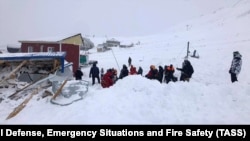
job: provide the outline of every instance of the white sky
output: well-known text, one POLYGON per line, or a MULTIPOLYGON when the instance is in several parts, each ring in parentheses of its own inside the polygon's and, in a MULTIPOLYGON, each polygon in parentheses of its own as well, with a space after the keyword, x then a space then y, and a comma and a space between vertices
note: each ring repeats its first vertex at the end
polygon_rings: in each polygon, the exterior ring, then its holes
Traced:
MULTIPOLYGON (((0 124, 250 124, 250 111, 249 107, 250 95, 250 77, 249 73, 250 65, 249 44, 250 38, 250 31, 247 30, 250 24, 250 16, 249 11, 250 3, 247 1, 242 1, 239 5, 221 10, 217 10, 215 13, 206 15, 193 20, 187 21, 192 27, 187 31, 185 27, 186 22, 173 27, 170 31, 164 34, 144 37, 122 38, 116 38, 125 43, 141 41, 141 45, 126 49, 122 48, 114 48, 110 51, 98 53, 96 48, 90 50, 89 60, 98 60, 98 66, 105 69, 114 67, 119 70, 123 64, 127 64, 127 60, 129 56, 132 58, 132 64, 138 68, 140 65, 143 69, 143 75, 147 74, 150 65, 161 66, 172 64, 176 67, 180 67, 186 52, 186 47, 187 41, 190 41, 190 52, 196 49, 201 59, 189 58, 194 68, 194 73, 192 78, 189 83, 185 82, 180 82, 165 84, 161 84, 157 81, 149 80, 140 76, 129 76, 119 81, 113 86, 109 88, 103 89, 100 85, 90 86, 87 93, 83 99, 68 106, 62 106, 54 105, 50 102, 51 96, 43 99, 41 97, 43 91, 33 97, 23 110, 18 115, 6 121, 6 117, 25 99, 21 99, 17 101, 10 100, 6 97, 14 92, 9 88, 0 89, 0 96, 4 99, 0 104, 0 124), (242 54, 243 63, 242 68, 238 78, 239 82, 232 84, 230 80, 230 76, 228 72, 232 59, 232 52, 236 50, 242 54), (116 62, 114 56, 116 57, 117 63, 116 62)), ((88 77, 90 67, 81 69, 84 73, 84 80, 90 81, 92 80, 88 77)), ((104 42, 106 38, 91 38, 96 44, 104 42)), ((179 78, 181 72, 177 71, 173 74, 179 78)), ((59 96, 57 100, 67 100, 59 96)))
POLYGON ((14 44, 19 40, 24 40, 51 36, 55 36, 59 34, 79 33, 91 35, 110 36, 128 36, 149 35, 158 33, 178 23, 188 19, 197 17, 206 13, 210 13, 219 8, 227 6, 231 6, 238 0, 72 0, 35 0, 0 0, 0 46, 6 47, 6 44, 14 44))

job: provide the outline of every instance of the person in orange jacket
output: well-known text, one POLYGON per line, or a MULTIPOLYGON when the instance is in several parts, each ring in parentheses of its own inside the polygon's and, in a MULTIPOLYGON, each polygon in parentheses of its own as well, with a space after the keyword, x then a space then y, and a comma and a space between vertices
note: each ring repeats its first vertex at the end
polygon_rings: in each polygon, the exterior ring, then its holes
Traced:
POLYGON ((165 69, 165 77, 166 83, 169 83, 171 81, 175 82, 176 80, 176 78, 174 76, 175 69, 172 64, 170 66, 166 66, 165 69))

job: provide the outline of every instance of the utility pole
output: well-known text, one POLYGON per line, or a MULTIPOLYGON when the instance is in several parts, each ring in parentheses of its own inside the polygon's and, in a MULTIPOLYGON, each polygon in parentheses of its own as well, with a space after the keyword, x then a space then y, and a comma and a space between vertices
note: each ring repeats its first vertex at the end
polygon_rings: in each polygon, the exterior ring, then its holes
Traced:
POLYGON ((188 59, 189 49, 189 41, 187 44, 187 54, 186 59, 188 59))

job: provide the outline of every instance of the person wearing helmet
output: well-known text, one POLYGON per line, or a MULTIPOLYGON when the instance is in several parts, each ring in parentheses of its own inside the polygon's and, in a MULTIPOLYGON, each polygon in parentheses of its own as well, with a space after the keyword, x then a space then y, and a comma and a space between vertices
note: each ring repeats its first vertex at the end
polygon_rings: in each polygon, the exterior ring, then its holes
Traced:
POLYGON ((150 65, 150 69, 148 73, 148 74, 145 75, 145 77, 147 77, 149 79, 157 79, 158 77, 157 78, 158 72, 158 71, 155 67, 154 65, 150 65))
POLYGON ((242 56, 238 51, 234 51, 233 54, 233 58, 230 69, 229 68, 229 72, 231 75, 231 82, 234 83, 236 81, 238 81, 237 77, 241 70, 242 62, 242 56))
POLYGON ((166 83, 169 83, 171 81, 175 82, 176 80, 176 78, 174 76, 175 69, 171 63, 170 66, 166 66, 165 69, 165 77, 166 83))

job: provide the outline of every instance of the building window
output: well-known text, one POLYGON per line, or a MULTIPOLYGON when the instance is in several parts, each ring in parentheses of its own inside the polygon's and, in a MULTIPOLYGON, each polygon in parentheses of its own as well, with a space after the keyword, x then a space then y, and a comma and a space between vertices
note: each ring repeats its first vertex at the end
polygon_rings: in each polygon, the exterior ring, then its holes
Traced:
POLYGON ((44 48, 44 45, 41 45, 40 48, 40 52, 43 52, 44 48))
POLYGON ((28 46, 28 52, 33 52, 33 47, 32 46, 28 46))
POLYGON ((48 47, 48 52, 54 52, 54 47, 48 47))

